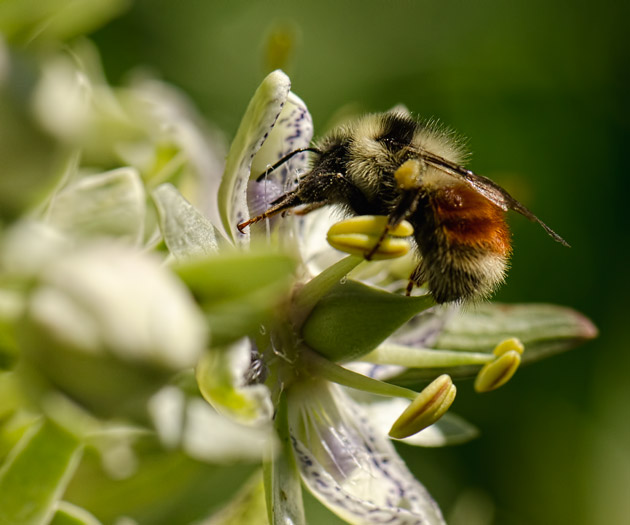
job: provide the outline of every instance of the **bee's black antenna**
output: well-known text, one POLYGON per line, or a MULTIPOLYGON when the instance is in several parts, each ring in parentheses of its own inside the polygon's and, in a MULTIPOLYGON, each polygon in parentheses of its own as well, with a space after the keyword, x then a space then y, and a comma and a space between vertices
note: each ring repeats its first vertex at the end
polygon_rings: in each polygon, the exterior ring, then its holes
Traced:
POLYGON ((321 153, 321 151, 316 148, 310 147, 305 148, 301 148, 293 151, 289 153, 283 157, 278 161, 268 168, 261 174, 256 178, 256 182, 260 182, 263 178, 296 155, 300 153, 307 152, 321 153))

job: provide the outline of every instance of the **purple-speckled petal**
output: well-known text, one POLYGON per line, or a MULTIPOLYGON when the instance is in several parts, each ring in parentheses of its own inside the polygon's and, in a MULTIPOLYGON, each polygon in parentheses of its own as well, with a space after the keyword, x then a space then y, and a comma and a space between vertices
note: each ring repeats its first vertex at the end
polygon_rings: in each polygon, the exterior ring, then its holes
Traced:
POLYGON ((444 306, 436 306, 419 314, 413 318, 390 337, 389 341, 395 343, 417 348, 426 348, 432 346, 438 338, 445 325, 460 308, 458 305, 448 305, 444 306))
POLYGON ((229 236, 236 242, 248 242, 249 236, 247 230, 243 235, 237 231, 236 225, 246 220, 249 216, 246 199, 247 184, 249 180, 252 162, 254 157, 264 143, 280 114, 289 94, 291 84, 289 78, 281 70, 276 70, 268 75, 260 85, 249 104, 230 149, 226 162, 225 170, 219 190, 219 209, 224 227, 229 236))
MULTIPOLYGON (((269 167, 288 154, 296 150, 308 147, 312 139, 313 133, 313 125, 311 116, 305 104, 298 96, 290 92, 281 113, 267 139, 253 160, 251 175, 255 179, 266 171, 269 167)), ((285 192, 292 189, 297 182, 297 177, 306 171, 308 158, 307 152, 295 156, 269 174, 266 179, 278 182, 285 192)))
MULTIPOLYGON (((258 181, 256 179, 278 161, 288 154, 298 149, 308 147, 312 138, 313 132, 312 120, 307 108, 303 101, 293 93, 290 93, 286 101, 282 111, 269 135, 253 160, 251 170, 251 178, 248 184, 247 201, 250 216, 258 215, 268 209, 273 201, 296 186, 299 178, 307 170, 308 154, 304 153, 296 155, 273 171, 268 173, 258 181)), ((275 217, 266 222, 273 228, 283 218, 275 217)), ((253 227, 250 232, 266 232, 267 228, 253 227)))
POLYGON ((289 392, 289 424, 296 461, 305 484, 320 501, 338 515, 350 523, 373 524, 386 523, 400 525, 443 525, 444 521, 438 507, 424 487, 414 478, 396 452, 388 438, 374 429, 362 408, 339 387, 323 380, 296 384, 289 392))

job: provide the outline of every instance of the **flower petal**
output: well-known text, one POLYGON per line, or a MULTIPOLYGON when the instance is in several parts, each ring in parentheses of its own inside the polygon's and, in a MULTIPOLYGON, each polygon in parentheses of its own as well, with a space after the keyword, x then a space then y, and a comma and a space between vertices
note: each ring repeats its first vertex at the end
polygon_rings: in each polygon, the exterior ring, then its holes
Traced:
MULTIPOLYGON (((307 153, 301 153, 294 156, 259 181, 255 180, 271 166, 291 152, 307 147, 310 143, 313 133, 312 119, 304 102, 291 91, 277 121, 263 145, 254 158, 251 167, 251 178, 248 184, 247 195, 247 202, 250 216, 259 215, 269 208, 272 202, 283 194, 292 189, 297 184, 298 178, 307 168, 307 153)), ((294 227, 296 221, 277 216, 269 219, 261 224, 250 226, 250 233, 256 236, 257 232, 267 236, 269 226, 281 225, 287 230, 294 227)), ((289 243, 294 244, 291 238, 289 243)))
MULTIPOLYGON (((571 308, 548 304, 515 304, 485 303, 459 312, 449 320, 432 347, 436 349, 446 349, 456 351, 487 352, 490 356, 495 346, 503 340, 517 337, 525 347, 521 363, 526 364, 570 349, 597 336, 597 329, 589 319, 571 308)), ((396 378, 397 382, 408 384, 419 380, 432 379, 439 373, 446 372, 453 377, 473 377, 479 372, 479 365, 466 365, 457 367, 424 369, 409 369, 396 378)))
POLYGON ((224 174, 219 190, 219 207, 222 221, 227 234, 235 241, 248 240, 248 233, 241 235, 236 230, 236 225, 249 217, 246 199, 246 187, 250 176, 252 160, 265 141, 279 116, 289 94, 290 86, 290 80, 282 71, 276 70, 267 76, 256 91, 250 102, 231 146, 226 162, 224 174))
POLYGON ((387 340, 389 341, 408 346, 412 346, 418 348, 428 348, 436 341, 446 324, 456 313, 460 309, 460 305, 437 305, 417 315, 404 325, 387 340))
POLYGON ((260 461, 270 444, 273 450, 277 445, 271 425, 264 425, 253 428, 248 425, 243 425, 219 413, 211 406, 199 397, 188 396, 176 386, 166 386, 153 396, 148 403, 149 413, 162 443, 169 449, 181 447, 189 456, 204 461, 215 463, 230 463, 236 461, 260 461))
POLYGON ((205 353, 198 364, 196 371, 197 382, 204 398, 217 410, 241 423, 255 425, 270 421, 273 415, 273 407, 269 390, 264 384, 249 384, 248 380, 252 367, 252 357, 255 350, 248 338, 244 338, 226 348, 216 348, 205 353))
POLYGON ((218 233, 212 224, 183 197, 175 187, 170 184, 162 184, 152 194, 154 200, 160 216, 160 227, 165 242, 171 253, 177 260, 184 260, 190 257, 208 255, 218 252, 217 237, 218 233))
POLYGON ((144 231, 146 197, 139 173, 134 168, 121 168, 100 174, 88 176, 68 186, 52 197, 46 216, 46 221, 64 232, 88 238, 96 236, 107 236, 137 244, 141 242, 144 231))
POLYGON ((439 509, 426 490, 411 474, 387 438, 372 427, 365 412, 339 387, 323 381, 294 385, 289 392, 289 422, 297 464, 306 485, 321 502, 349 523, 366 524, 386 523, 403 524, 445 524, 439 509))
POLYGON ((203 316, 185 286, 160 265, 159 260, 119 244, 103 242, 82 247, 52 261, 41 274, 41 283, 32 294, 29 307, 29 320, 42 331, 41 336, 51 339, 42 342, 43 349, 54 341, 71 348, 94 354, 109 352, 125 360, 151 362, 175 369, 185 368, 194 364, 206 344, 207 330, 203 316))

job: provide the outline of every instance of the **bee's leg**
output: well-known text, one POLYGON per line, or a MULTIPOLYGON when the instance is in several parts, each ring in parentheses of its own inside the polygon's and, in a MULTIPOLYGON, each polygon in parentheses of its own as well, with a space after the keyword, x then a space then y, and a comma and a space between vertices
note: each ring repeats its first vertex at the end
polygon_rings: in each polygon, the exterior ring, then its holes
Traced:
POLYGON ((295 215, 303 216, 324 206, 327 205, 327 202, 323 201, 322 202, 318 202, 312 203, 300 209, 293 212, 294 216, 295 215))
POLYGON ((391 214, 389 215, 388 220, 384 229, 377 241, 370 251, 364 258, 369 261, 372 258, 379 248, 389 232, 397 226, 414 212, 417 207, 420 198, 420 194, 418 190, 409 190, 403 192, 399 201, 391 214))
POLYGON ((423 266, 422 262, 414 269, 409 278, 408 284, 406 288, 406 295, 410 296, 414 286, 420 286, 425 280, 423 266))
POLYGON ((238 230, 242 233, 245 228, 250 225, 269 218, 277 214, 294 207, 303 204, 302 200, 295 190, 282 196, 274 202, 272 206, 263 213, 237 225, 238 230))
POLYGON ((419 160, 415 158, 411 158, 406 161, 397 168, 393 175, 401 192, 400 200, 388 218, 387 225, 376 243, 366 257, 367 261, 371 259, 378 249, 390 230, 394 228, 414 212, 418 204, 420 197, 420 192, 421 178, 426 166, 419 160))

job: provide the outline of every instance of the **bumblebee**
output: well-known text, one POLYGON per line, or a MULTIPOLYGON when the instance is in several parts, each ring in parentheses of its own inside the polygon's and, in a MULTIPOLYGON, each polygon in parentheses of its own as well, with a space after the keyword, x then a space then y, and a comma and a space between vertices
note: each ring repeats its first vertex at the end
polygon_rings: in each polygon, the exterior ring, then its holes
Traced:
POLYGON ((309 170, 299 180, 296 188, 278 197, 265 212, 238 225, 239 232, 249 225, 299 206, 302 214, 327 205, 340 205, 349 215, 383 215, 388 217, 383 233, 372 251, 365 258, 370 258, 390 230, 406 219, 413 227, 419 263, 411 275, 408 293, 416 286, 426 284, 437 303, 458 302, 488 297, 504 279, 511 250, 511 237, 504 214, 511 209, 540 224, 553 239, 567 246, 566 242, 505 190, 488 178, 475 174, 462 166, 466 154, 457 140, 434 123, 421 122, 402 112, 394 111, 380 114, 371 114, 335 129, 312 147, 297 150, 284 157, 260 176, 259 180, 296 154, 308 151, 313 153, 309 170))

